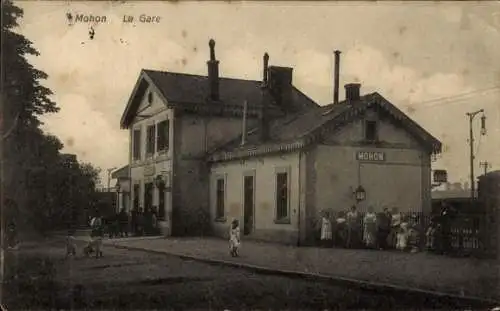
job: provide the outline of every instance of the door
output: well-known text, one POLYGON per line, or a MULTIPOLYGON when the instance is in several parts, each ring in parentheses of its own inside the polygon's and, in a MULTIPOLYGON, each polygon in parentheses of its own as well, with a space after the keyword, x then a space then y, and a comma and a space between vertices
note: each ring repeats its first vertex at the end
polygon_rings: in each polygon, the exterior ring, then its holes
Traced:
POLYGON ((147 183, 145 184, 144 201, 144 211, 149 210, 152 208, 153 192, 153 183, 147 183))
POLYGON ((244 235, 248 235, 253 231, 254 223, 254 194, 255 196, 254 189, 254 176, 245 176, 244 179, 244 231, 244 235))
POLYGON ((165 219, 165 209, 166 211, 165 202, 165 189, 164 187, 160 187, 158 188, 159 192, 159 197, 158 216, 158 220, 164 221, 165 219))

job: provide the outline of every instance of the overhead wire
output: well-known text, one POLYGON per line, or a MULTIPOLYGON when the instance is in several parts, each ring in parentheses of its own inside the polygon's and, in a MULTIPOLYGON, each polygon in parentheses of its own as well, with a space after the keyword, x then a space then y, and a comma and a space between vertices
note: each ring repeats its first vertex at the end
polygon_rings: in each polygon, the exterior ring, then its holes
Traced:
POLYGON ((428 108, 445 104, 451 104, 460 102, 467 99, 467 97, 472 95, 479 96, 484 95, 489 92, 494 91, 500 91, 500 85, 499 85, 486 88, 473 90, 469 92, 459 94, 451 96, 437 98, 429 100, 414 103, 410 104, 401 105, 398 107, 405 108, 411 108, 415 109, 419 108, 428 108), (483 94, 476 94, 481 93, 483 94))

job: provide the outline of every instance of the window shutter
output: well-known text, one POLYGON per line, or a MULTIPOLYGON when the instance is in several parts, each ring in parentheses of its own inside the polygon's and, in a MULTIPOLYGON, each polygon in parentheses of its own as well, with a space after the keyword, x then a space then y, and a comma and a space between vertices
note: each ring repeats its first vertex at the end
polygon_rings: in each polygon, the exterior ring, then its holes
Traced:
POLYGON ((164 146, 167 151, 169 148, 169 140, 170 124, 169 120, 165 120, 163 132, 164 136, 163 140, 164 142, 164 146))
POLYGON ((140 143, 140 134, 141 134, 140 130, 134 130, 133 135, 133 157, 135 160, 140 159, 141 146, 140 143))

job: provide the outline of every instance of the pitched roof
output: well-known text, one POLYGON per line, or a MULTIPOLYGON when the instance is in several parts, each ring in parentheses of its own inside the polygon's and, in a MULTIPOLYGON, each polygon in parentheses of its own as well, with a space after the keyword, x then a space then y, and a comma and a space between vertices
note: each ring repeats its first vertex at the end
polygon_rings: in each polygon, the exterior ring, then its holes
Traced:
POLYGON ((209 153, 208 160, 215 162, 270 153, 297 150, 317 141, 323 133, 337 129, 361 117, 364 111, 369 107, 377 106, 392 118, 394 122, 398 123, 417 139, 426 148, 435 153, 441 153, 441 143, 400 110, 376 92, 362 96, 356 103, 339 102, 339 104, 322 106, 300 113, 278 119, 270 123, 269 130, 269 140, 263 143, 259 140, 259 127, 248 132, 245 145, 241 146, 241 136, 225 145, 218 148, 209 153))
POLYGON ((129 165, 126 165, 116 170, 111 174, 111 178, 115 179, 120 178, 128 178, 129 176, 129 165))
MULTIPOLYGON (((122 128, 128 127, 133 118, 140 103, 140 99, 146 90, 149 83, 153 86, 170 106, 188 109, 201 104, 205 109, 207 105, 220 107, 221 103, 225 106, 230 106, 241 110, 246 99, 250 110, 261 105, 261 81, 237 79, 220 77, 219 82, 220 102, 214 102, 207 101, 209 90, 208 77, 205 76, 143 69, 139 77, 123 115, 121 121, 122 128)), ((291 109, 300 110, 318 106, 315 102, 293 86, 291 109)))

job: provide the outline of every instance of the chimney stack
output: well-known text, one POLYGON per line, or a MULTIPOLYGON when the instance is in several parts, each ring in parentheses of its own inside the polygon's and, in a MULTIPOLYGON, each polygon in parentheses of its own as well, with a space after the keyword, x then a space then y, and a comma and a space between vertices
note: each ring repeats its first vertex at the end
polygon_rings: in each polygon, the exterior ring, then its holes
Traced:
POLYGON ((347 102, 354 102, 359 100, 360 98, 360 90, 361 84, 357 83, 351 83, 345 85, 346 98, 347 102))
POLYGON ((242 136, 241 145, 245 145, 245 144, 247 140, 247 117, 248 103, 246 99, 244 102, 243 118, 242 123, 242 136))
POLYGON ((261 141, 266 141, 269 137, 269 128, 267 115, 268 113, 267 108, 269 99, 269 87, 268 83, 269 69, 268 62, 269 64, 269 56, 267 52, 263 55, 263 82, 261 87, 262 91, 261 102, 260 127, 260 135, 261 141))
POLYGON ((210 99, 214 101, 219 101, 219 61, 215 57, 215 41, 211 38, 209 42, 210 52, 210 59, 207 63, 208 67, 208 79, 209 85, 210 99))
POLYGON ((292 84, 293 72, 293 68, 286 67, 270 66, 268 69, 268 74, 269 82, 268 80, 269 90, 273 97, 277 105, 288 110, 292 109, 292 94, 293 88, 292 84))
POLYGON ((264 54, 263 61, 263 85, 266 86, 268 85, 268 68, 269 56, 267 52, 264 54))
POLYGON ((333 100, 333 104, 335 105, 339 103, 339 79, 340 61, 340 57, 341 51, 337 50, 334 51, 335 56, 334 61, 334 89, 333 96, 334 96, 333 100))

